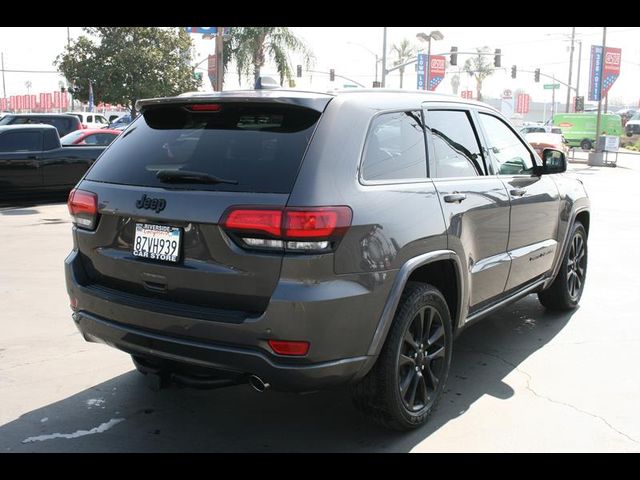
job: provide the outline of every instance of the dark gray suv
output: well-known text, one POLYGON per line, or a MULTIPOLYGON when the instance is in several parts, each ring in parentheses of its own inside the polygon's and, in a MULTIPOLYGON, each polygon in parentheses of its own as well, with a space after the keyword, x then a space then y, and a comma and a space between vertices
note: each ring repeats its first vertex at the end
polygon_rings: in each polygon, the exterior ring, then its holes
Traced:
POLYGON ((436 94, 385 90, 314 93, 285 90, 260 90, 145 100, 138 103, 141 116, 106 150, 69 196, 74 246, 64 265, 74 321, 86 340, 108 344, 131 354, 138 369, 160 384, 172 381, 199 387, 215 387, 248 382, 258 390, 312 391, 349 383, 357 406, 375 420, 394 429, 408 429, 423 423, 442 394, 450 367, 453 338, 468 324, 535 291, 547 309, 572 309, 580 299, 586 276, 590 202, 581 182, 563 175, 567 163, 561 151, 545 150, 542 160, 498 112, 484 104, 436 94))

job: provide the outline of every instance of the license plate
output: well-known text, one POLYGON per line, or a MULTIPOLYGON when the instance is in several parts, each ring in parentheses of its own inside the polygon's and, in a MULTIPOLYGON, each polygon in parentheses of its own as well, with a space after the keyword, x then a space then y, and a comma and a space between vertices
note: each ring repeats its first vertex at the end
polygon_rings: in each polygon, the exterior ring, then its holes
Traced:
POLYGON ((181 229, 176 227, 150 224, 141 224, 137 223, 136 226, 133 248, 133 255, 135 256, 157 260, 172 262, 177 262, 179 257, 181 236, 181 229))

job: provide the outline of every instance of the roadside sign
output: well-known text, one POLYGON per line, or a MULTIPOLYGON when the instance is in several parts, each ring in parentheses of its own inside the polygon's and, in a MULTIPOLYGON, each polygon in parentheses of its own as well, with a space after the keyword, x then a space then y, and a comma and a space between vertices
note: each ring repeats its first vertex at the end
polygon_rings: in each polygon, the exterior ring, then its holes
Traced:
POLYGON ((217 35, 220 29, 223 35, 228 35, 230 27, 184 27, 184 30, 188 33, 198 34, 211 35, 217 35))
POLYGON ((417 90, 425 90, 426 88, 425 83, 426 75, 427 55, 420 53, 417 56, 417 90))
POLYGON ((619 148, 620 138, 619 136, 614 136, 609 135, 605 136, 605 144, 604 151, 609 152, 618 152, 619 148))
POLYGON ((461 93, 461 97, 465 99, 472 99, 473 97, 473 91, 471 90, 463 90, 461 93))
POLYGON ((544 89, 558 89, 560 88, 560 84, 554 83, 556 84, 544 84, 544 89))

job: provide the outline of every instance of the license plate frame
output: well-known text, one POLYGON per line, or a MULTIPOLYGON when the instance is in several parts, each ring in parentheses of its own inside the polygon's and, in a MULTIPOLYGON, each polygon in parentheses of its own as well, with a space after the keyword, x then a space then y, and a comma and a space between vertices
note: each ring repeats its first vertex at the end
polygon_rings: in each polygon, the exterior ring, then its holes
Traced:
POLYGON ((180 262, 181 255, 182 239, 183 233, 181 228, 168 225, 164 225, 145 223, 136 223, 135 226, 133 243, 131 249, 132 254, 137 258, 173 264, 180 262))

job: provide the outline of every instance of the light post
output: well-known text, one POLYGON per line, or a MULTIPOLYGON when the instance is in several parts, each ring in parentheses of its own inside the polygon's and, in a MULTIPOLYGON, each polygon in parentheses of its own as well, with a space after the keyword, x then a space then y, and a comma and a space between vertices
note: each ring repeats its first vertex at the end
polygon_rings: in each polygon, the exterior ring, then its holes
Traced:
POLYGON ((379 83, 378 82, 378 64, 380 61, 378 54, 374 52, 365 46, 359 43, 355 42, 348 41, 347 43, 353 45, 358 46, 364 49, 373 55, 374 55, 375 59, 375 84, 379 83))
POLYGON ((426 84, 427 90, 430 90, 429 86, 430 78, 430 66, 431 44, 431 40, 441 40, 445 37, 443 35, 440 31, 436 30, 428 34, 421 32, 416 35, 416 38, 422 41, 428 41, 428 49, 426 75, 426 84))

